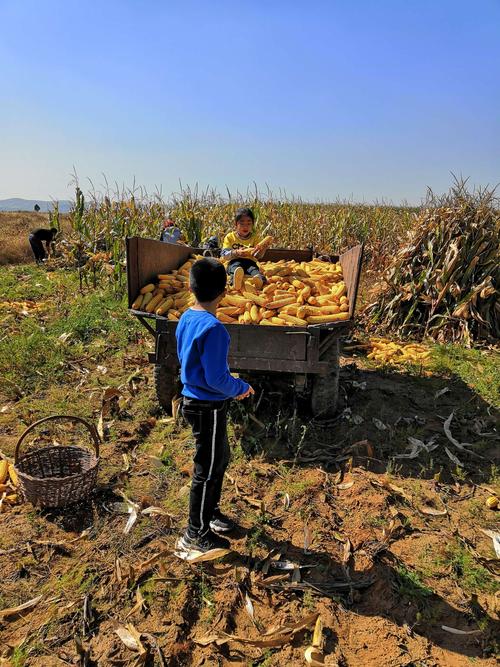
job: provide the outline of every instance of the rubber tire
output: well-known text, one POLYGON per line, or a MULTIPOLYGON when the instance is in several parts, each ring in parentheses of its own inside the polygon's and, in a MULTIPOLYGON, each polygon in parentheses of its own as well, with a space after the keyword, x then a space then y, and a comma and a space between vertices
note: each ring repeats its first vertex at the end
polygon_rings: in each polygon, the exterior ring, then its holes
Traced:
POLYGON ((320 375, 315 375, 313 379, 313 383, 311 395, 311 408, 314 416, 327 419, 332 417, 336 414, 338 399, 338 382, 339 380, 338 371, 324 376, 320 375))
POLYGON ((327 353, 328 359, 332 364, 332 371, 326 375, 315 374, 312 379, 311 404, 311 409, 314 416, 326 419, 331 418, 336 415, 339 392, 339 343, 337 342, 331 346, 327 353))
POLYGON ((179 382, 178 373, 165 365, 155 363, 153 371, 156 394, 159 403, 166 413, 171 415, 172 411, 172 401, 179 392, 179 382))

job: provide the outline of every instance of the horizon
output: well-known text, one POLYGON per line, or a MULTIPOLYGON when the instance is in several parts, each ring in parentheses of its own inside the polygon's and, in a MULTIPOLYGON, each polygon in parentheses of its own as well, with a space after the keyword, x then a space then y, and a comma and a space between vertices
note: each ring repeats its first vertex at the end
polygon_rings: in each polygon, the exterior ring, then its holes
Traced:
POLYGON ((500 129, 497 115, 500 91, 491 84, 491 72, 500 55, 500 4, 491 0, 432 3, 425 0, 416 7, 389 0, 376 6, 364 0, 352 5, 321 0, 306 9, 299 3, 243 3, 236 8, 226 0, 208 6, 198 0, 163 4, 150 0, 138 7, 134 2, 111 0, 104 6, 90 0, 83 11, 77 3, 48 0, 42 7, 34 0, 6 0, 0 7, 0 19, 4 28, 0 57, 4 65, 0 74, 0 124, 4 129, 0 167, 0 199, 71 200, 75 192, 70 183, 75 168, 84 192, 89 179, 102 191, 104 173, 131 188, 134 179, 152 193, 157 186, 169 197, 184 183, 198 183, 201 192, 211 184, 219 193, 253 190, 253 182, 311 203, 340 201, 418 206, 425 200, 428 186, 438 195, 448 191, 455 173, 470 178, 470 186, 495 186, 500 179, 500 129), (83 26, 76 33, 67 26, 83 26))

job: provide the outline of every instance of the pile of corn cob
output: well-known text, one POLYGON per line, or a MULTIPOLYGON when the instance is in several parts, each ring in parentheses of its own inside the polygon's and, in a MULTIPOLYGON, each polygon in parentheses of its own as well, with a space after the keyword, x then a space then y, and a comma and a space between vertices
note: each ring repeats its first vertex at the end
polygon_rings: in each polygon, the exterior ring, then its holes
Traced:
POLYGON ((389 364, 416 363, 418 364, 425 363, 431 354, 430 350, 425 346, 417 343, 400 344, 383 338, 370 338, 370 342, 366 345, 370 350, 366 358, 383 363, 389 364))
MULTIPOLYGON (((217 310, 217 319, 226 324, 246 324, 280 326, 305 326, 340 321, 349 320, 349 302, 340 264, 315 259, 309 262, 301 262, 281 260, 277 262, 260 262, 259 266, 267 281, 261 289, 256 279, 247 276, 240 290, 229 287, 217 310)), ((200 257, 194 256, 178 269, 167 274, 158 274, 158 284, 151 283, 143 287, 132 305, 132 309, 164 316, 171 321, 178 321, 182 313, 194 303, 194 297, 188 289, 190 267, 200 257)))
POLYGON ((16 491, 19 481, 13 465, 4 459, 0 459, 0 512, 2 512, 6 505, 13 505, 19 503, 19 497, 16 491))

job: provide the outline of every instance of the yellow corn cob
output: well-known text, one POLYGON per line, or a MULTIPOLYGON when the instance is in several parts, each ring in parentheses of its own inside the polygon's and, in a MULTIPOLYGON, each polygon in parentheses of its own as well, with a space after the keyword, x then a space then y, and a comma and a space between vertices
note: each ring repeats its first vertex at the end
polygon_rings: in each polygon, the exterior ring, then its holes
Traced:
POLYGON ((305 306, 307 314, 312 316, 317 315, 325 315, 336 314, 340 312, 340 307, 334 303, 330 305, 312 306, 305 306))
POLYGON ((172 308, 173 304, 173 299, 172 297, 168 297, 157 307, 156 311, 155 311, 157 315, 162 315, 166 313, 172 308))
POLYGON ((144 294, 143 299, 141 306, 141 309, 144 310, 147 305, 152 299, 153 297, 152 292, 148 292, 144 294))
POLYGON ((229 316, 224 313, 218 312, 216 316, 218 320, 222 322, 222 323, 233 324, 237 323, 237 320, 229 316))
POLYGON ((246 306, 246 304, 248 300, 244 296, 235 294, 228 294, 224 297, 223 302, 229 304, 227 305, 242 306, 240 305, 246 306))
POLYGON ((283 319, 279 317, 272 317, 270 320, 272 324, 277 325, 284 326, 286 325, 286 321, 283 319))
POLYGON ((153 296, 153 297, 147 305, 146 308, 146 312, 151 313, 153 312, 163 299, 164 295, 163 291, 160 291, 157 295, 153 296))
POLYGON ((242 296, 247 299, 247 300, 256 304, 260 306, 265 306, 269 300, 267 296, 255 294, 246 291, 242 291, 242 296))
POLYGON ((179 317, 176 315, 171 311, 170 311, 167 316, 167 319, 171 321, 179 321, 179 317))
POLYGON ((19 485, 19 481, 18 476, 13 464, 9 464, 8 468, 9 472, 9 476, 11 481, 14 486, 18 486, 19 485))
POLYGON ((241 314, 240 312, 240 308, 235 306, 225 306, 217 308, 217 313, 222 313, 230 317, 241 314))
POLYGON ((139 310, 142 304, 143 300, 143 295, 141 294, 139 294, 131 306, 131 309, 138 310, 139 310))
POLYGON ((252 322, 257 323, 260 321, 261 317, 260 318, 260 314, 257 304, 256 306, 255 304, 251 306, 250 313, 251 318, 252 322))
POLYGON ((245 312, 243 315, 243 320, 245 324, 250 324, 252 323, 252 319, 251 315, 249 311, 245 311, 245 312))
POLYGON ((348 312, 349 310, 349 304, 347 303, 342 303, 340 306, 340 311, 343 312, 348 312))
POLYGON ((266 303, 266 308, 269 309, 278 309, 290 304, 295 303, 295 297, 291 296, 292 297, 287 297, 280 299, 278 299, 267 304, 266 303))
POLYGON ((339 312, 341 313, 322 315, 308 316, 306 321, 310 324, 317 324, 324 323, 333 322, 341 320, 349 320, 349 314, 347 313, 339 312))
POLYGON ((307 321, 282 312, 281 311, 279 317, 285 321, 287 323, 292 324, 298 326, 307 326, 307 321))
POLYGON ((141 288, 140 292, 141 294, 145 294, 151 292, 155 289, 156 286, 152 283, 151 283, 141 288))
POLYGON ((257 295, 259 293, 258 292, 255 286, 248 280, 247 279, 244 283, 242 290, 242 294, 246 294, 245 293, 253 295, 257 295))
POLYGON ((272 245, 273 241, 273 237, 271 236, 266 236, 260 242, 256 244, 255 249, 257 251, 262 251, 266 249, 272 245))
POLYGON ((7 479, 9 472, 9 465, 7 461, 3 459, 1 460, 0 461, 0 484, 3 484, 7 479))

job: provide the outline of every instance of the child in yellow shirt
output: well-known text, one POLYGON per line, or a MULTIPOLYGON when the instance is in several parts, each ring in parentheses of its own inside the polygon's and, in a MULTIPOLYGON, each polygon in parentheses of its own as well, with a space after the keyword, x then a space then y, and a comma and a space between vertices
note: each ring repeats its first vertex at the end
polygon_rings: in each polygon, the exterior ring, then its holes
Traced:
POLYGON ((256 252, 255 247, 261 240, 260 236, 254 228, 254 214, 250 208, 239 208, 235 214, 234 230, 225 236, 222 247, 221 256, 224 260, 228 260, 227 272, 232 279, 233 286, 237 289, 241 289, 245 275, 251 276, 256 287, 260 290, 265 280, 254 258, 260 258, 266 250, 256 252))

